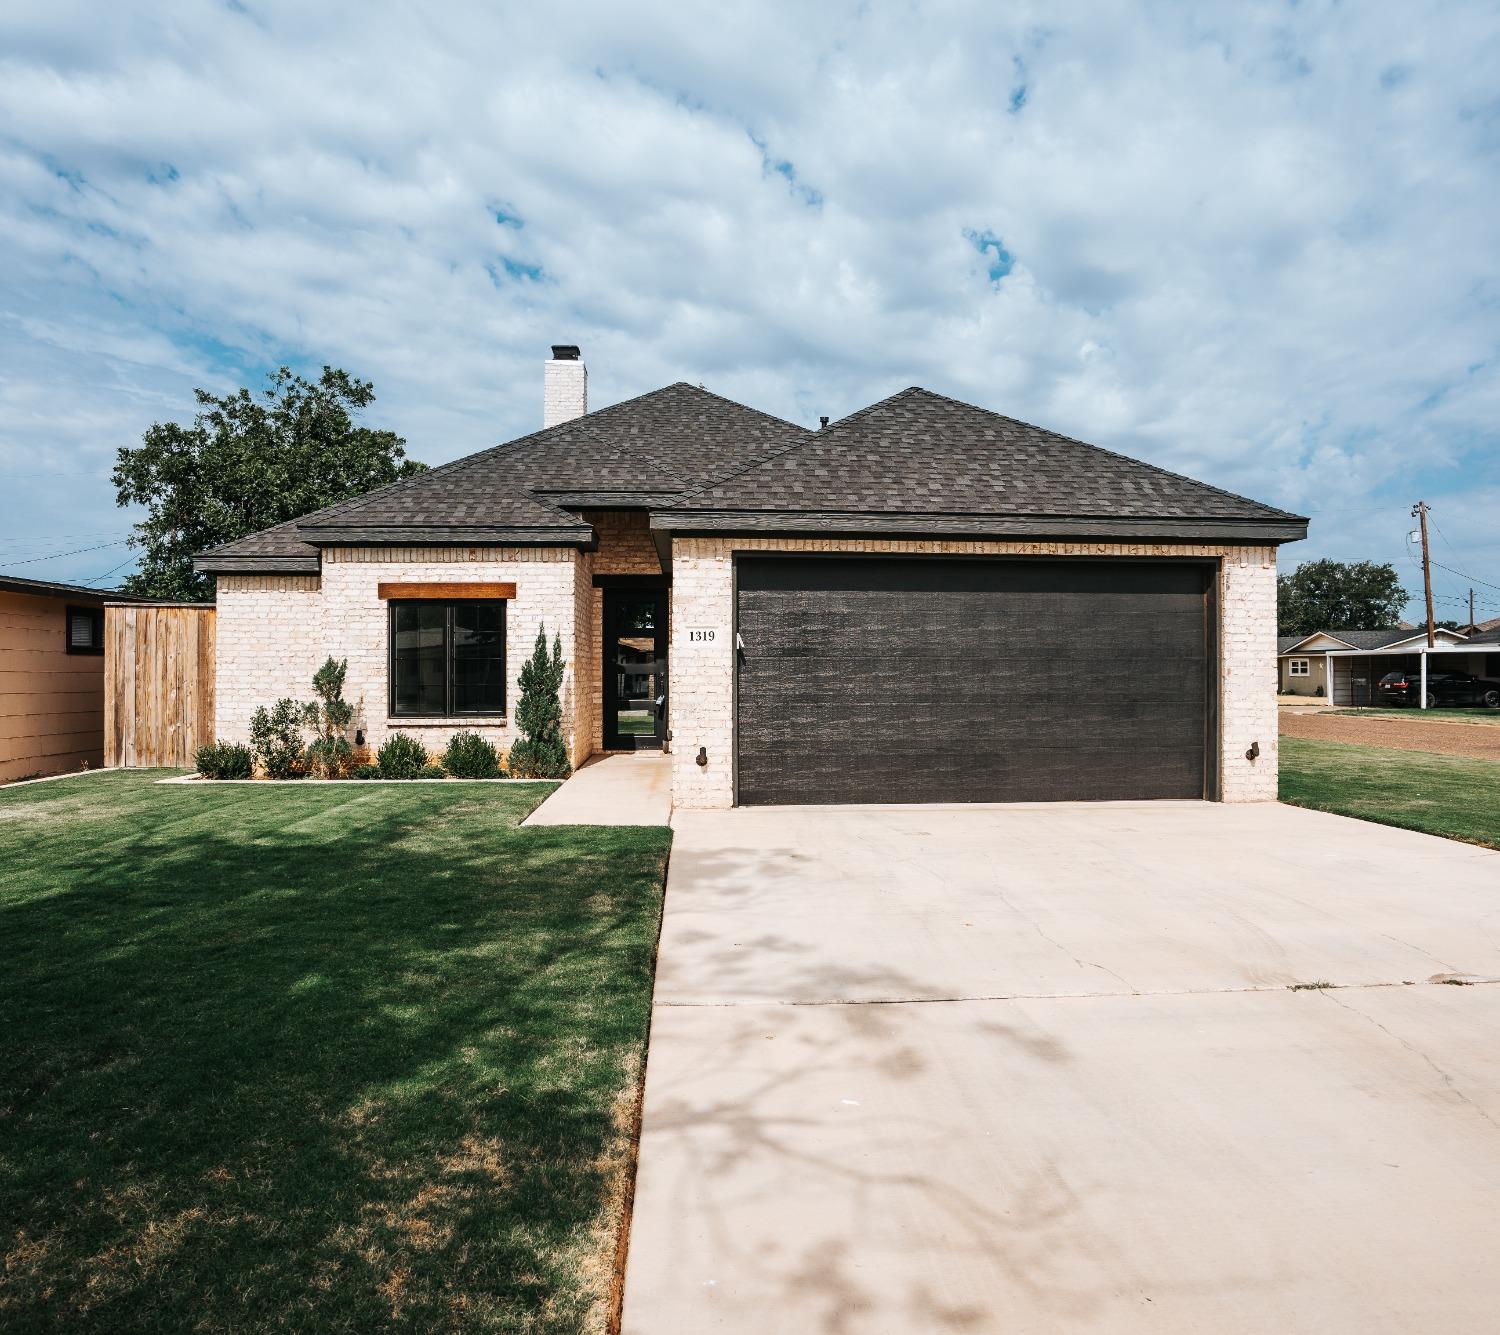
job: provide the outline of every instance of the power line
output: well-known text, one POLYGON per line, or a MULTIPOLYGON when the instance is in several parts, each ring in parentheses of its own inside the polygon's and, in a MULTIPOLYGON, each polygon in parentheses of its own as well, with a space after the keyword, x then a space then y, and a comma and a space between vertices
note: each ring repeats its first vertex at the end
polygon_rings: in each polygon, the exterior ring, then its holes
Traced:
POLYGON ((136 561, 136 555, 132 554, 116 566, 100 575, 86 578, 82 583, 89 584, 94 584, 106 579, 111 575, 136 561))
POLYGON ((1472 582, 1494 590, 1500 591, 1500 584, 1492 583, 1440 563, 1433 560, 1432 564, 1442 569, 1472 582))
POLYGON ((15 561, 8 560, 4 563, 10 566, 43 562, 92 551, 96 551, 118 546, 126 543, 130 539, 122 538, 117 541, 53 554, 46 556, 29 558, 15 561))

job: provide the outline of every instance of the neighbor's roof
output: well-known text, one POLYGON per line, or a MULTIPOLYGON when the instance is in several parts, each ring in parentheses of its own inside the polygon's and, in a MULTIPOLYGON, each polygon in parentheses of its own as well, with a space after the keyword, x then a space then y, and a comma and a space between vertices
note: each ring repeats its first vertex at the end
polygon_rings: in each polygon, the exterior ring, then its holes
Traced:
POLYGON ((0 591, 35 595, 39 596, 82 597, 92 601, 108 599, 114 601, 143 602, 148 600, 111 589, 103 589, 85 585, 32 579, 0 573, 0 591))
POLYGON ((1169 538, 1186 534, 1229 538, 1244 525, 1264 541, 1304 537, 1307 520, 1137 460, 913 386, 797 441, 775 455, 700 488, 653 516, 654 527, 680 530, 713 529, 788 531, 809 527, 847 531, 913 531, 1028 536, 1083 536, 1095 530, 1102 536, 1169 538))
MULTIPOLYGON (((1401 627, 1376 630, 1358 630, 1344 629, 1316 631, 1302 636, 1278 636, 1278 654, 1285 654, 1321 634, 1341 641, 1350 648, 1362 650, 1373 650, 1420 638, 1426 638, 1423 628, 1401 627)), ((1460 633, 1451 631, 1445 628, 1438 628, 1435 633, 1440 636, 1449 636, 1460 640, 1466 638, 1460 633)))
POLYGON ((665 531, 796 531, 1278 542, 1306 536, 1306 519, 1096 447, 920 389, 908 389, 817 433, 682 382, 459 460, 202 554, 194 563, 203 572, 317 570, 319 546, 516 543, 585 545, 594 534, 581 509, 620 507, 651 509, 653 528, 665 531))

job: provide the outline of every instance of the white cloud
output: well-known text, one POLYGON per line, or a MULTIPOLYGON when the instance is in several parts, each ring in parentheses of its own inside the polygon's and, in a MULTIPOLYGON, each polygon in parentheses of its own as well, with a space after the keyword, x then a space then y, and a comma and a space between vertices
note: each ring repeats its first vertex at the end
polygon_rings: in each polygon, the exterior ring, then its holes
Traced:
POLYGON ((108 458, 156 418, 191 411, 191 384, 230 385, 279 360, 340 364, 377 382, 379 416, 405 432, 417 457, 439 462, 535 425, 540 359, 554 338, 583 344, 598 403, 683 377, 808 422, 917 382, 1314 514, 1314 538, 1286 558, 1328 554, 1402 560, 1406 509, 1420 490, 1436 507, 1462 568, 1500 581, 1500 532, 1474 498, 1498 493, 1495 246, 1500 152, 1500 17, 1489 3, 1454 4, 1419 16, 1403 5, 1050 6, 790 4, 683 11, 678 5, 580 0, 565 10, 485 6, 309 6, 247 2, 246 6, 52 7, 0 20, 0 224, 8 240, 0 288, 0 467, 16 480, 1 503, 9 531, 42 535, 108 525, 108 458), (997 237, 1014 264, 997 285, 970 235, 997 237), (39 459, 87 476, 40 477, 39 459))

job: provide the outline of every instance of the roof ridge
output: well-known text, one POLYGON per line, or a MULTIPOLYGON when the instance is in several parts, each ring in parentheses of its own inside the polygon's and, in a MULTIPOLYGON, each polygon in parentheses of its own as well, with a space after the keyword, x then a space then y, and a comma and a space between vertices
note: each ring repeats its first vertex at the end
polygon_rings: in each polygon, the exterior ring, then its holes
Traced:
MULTIPOLYGON (((935 397, 942 398, 947 397, 924 389, 919 386, 909 386, 904 389, 896 392, 851 413, 829 424, 825 431, 831 431, 842 428, 879 408, 917 393, 931 394, 935 397)), ((955 403, 962 402, 957 400, 948 400, 955 403)))
POLYGON ((959 407, 972 409, 1013 424, 1076 445, 1098 451, 1109 456, 1216 493, 1227 498, 1245 503, 1284 517, 1305 520, 1310 517, 1292 513, 1192 477, 1144 460, 1028 422, 980 405, 965 402, 939 392, 913 387, 923 393, 959 407))

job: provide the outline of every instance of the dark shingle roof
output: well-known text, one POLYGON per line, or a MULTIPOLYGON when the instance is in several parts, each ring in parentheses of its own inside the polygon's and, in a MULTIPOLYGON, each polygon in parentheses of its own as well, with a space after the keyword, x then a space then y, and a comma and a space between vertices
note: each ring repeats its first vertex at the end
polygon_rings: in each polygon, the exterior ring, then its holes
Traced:
POLYGON ((267 560, 309 565, 316 563, 316 542, 526 541, 582 542, 591 537, 591 528, 561 506, 562 500, 643 506, 668 501, 705 478, 743 465, 808 432, 803 428, 685 383, 678 383, 409 477, 377 490, 203 553, 199 566, 217 570, 263 568, 267 560))
POLYGON ((571 510, 612 506, 650 507, 656 528, 769 531, 1065 534, 1069 536, 1289 539, 1305 536, 1306 520, 1165 470, 918 388, 908 389, 816 433, 682 382, 459 460, 205 553, 197 563, 204 570, 316 569, 318 543, 587 542, 592 528, 571 510))
POLYGON ((685 496, 673 509, 794 513, 1049 516, 1161 519, 1298 520, 1295 516, 1147 464, 914 386, 856 413, 772 457, 685 496))

